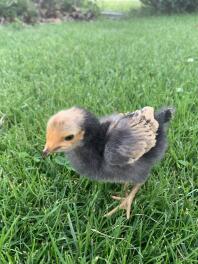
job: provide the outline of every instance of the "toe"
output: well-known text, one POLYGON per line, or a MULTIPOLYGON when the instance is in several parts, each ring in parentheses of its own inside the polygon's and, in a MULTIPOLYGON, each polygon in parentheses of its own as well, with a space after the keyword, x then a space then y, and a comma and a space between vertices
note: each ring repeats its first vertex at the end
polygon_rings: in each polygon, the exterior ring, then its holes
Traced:
POLYGON ((130 217, 131 207, 129 204, 126 210, 127 219, 131 218, 130 217))
POLYGON ((124 198, 123 197, 115 196, 110 196, 115 200, 123 200, 124 198))

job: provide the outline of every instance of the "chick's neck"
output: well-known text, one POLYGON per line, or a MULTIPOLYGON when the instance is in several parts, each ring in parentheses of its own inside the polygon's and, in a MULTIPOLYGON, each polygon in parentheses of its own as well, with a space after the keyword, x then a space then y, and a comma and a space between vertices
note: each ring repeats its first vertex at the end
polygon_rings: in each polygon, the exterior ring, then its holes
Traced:
POLYGON ((102 165, 104 160, 104 151, 107 137, 106 134, 109 126, 108 122, 101 124, 97 118, 92 114, 87 112, 83 123, 82 128, 85 132, 83 141, 81 145, 77 147, 67 154, 73 167, 79 174, 89 176, 87 177, 95 178, 99 174, 103 167, 102 165))
POLYGON ((103 162, 103 155, 105 147, 106 141, 106 135, 109 125, 109 123, 100 124, 99 120, 91 114, 88 114, 86 118, 84 123, 83 128, 85 132, 83 143, 81 146, 77 147, 74 151, 75 161, 79 160, 77 161, 79 162, 75 162, 76 167, 80 164, 83 164, 83 171, 79 170, 83 173, 90 174, 94 175, 93 174, 100 170, 102 162, 103 162))
POLYGON ((96 117, 91 114, 88 113, 87 117, 84 124, 85 133, 84 142, 84 147, 92 152, 94 152, 100 156, 102 156, 104 151, 106 140, 106 135, 109 125, 108 123, 102 124, 99 121, 96 117))

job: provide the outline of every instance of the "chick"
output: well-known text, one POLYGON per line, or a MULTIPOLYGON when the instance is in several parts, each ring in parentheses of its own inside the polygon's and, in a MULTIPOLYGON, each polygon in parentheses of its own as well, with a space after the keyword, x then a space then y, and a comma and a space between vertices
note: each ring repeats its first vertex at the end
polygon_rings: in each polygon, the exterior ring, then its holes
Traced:
POLYGON ((174 111, 172 108, 165 108, 157 112, 151 107, 148 106, 134 112, 123 114, 115 114, 99 119, 94 115, 85 109, 78 107, 73 107, 69 109, 61 111, 51 117, 48 121, 46 135, 46 143, 42 154, 47 155, 54 152, 64 152, 77 172, 94 180, 118 183, 132 183, 134 186, 131 192, 125 198, 113 196, 112 198, 122 201, 119 205, 104 216, 110 216, 121 208, 126 210, 127 220, 130 216, 131 205, 137 192, 147 179, 152 166, 163 157, 167 146, 166 139, 166 130, 167 124, 170 120, 174 111))

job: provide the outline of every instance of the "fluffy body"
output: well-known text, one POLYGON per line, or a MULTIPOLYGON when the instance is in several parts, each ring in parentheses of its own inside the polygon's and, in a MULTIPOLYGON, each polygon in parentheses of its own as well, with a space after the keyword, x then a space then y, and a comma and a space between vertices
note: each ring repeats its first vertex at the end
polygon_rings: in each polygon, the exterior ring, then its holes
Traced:
POLYGON ((120 147, 127 148, 128 151, 138 144, 138 137, 131 132, 125 121, 129 120, 134 113, 130 113, 126 115, 120 114, 102 118, 99 120, 92 114, 84 110, 84 121, 82 124, 82 128, 85 132, 84 136, 83 143, 72 150, 66 153, 66 155, 69 159, 73 167, 80 175, 84 175, 94 180, 113 182, 127 182, 136 184, 145 182, 153 165, 162 158, 167 147, 166 132, 166 126, 172 115, 172 109, 166 108, 154 113, 154 120, 158 123, 155 140, 155 145, 136 160, 134 160, 131 164, 129 155, 120 151, 120 147))

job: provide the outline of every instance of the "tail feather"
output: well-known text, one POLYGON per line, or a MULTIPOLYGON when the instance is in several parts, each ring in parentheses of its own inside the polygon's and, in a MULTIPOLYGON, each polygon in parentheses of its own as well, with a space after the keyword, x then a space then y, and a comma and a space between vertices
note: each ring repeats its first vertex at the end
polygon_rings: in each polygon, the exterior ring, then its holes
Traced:
POLYGON ((175 112, 175 109, 173 108, 168 108, 165 110, 164 121, 165 123, 170 121, 172 118, 175 112))
POLYGON ((145 158, 149 160, 149 162, 153 162, 153 164, 156 160, 160 160, 164 155, 165 151, 167 147, 167 140, 166 138, 167 126, 168 128, 167 123, 172 119, 174 112, 175 114, 175 109, 170 107, 167 107, 155 112, 155 118, 158 122, 159 123, 159 127, 157 133, 157 138, 156 136, 157 141, 155 147, 152 148, 149 152, 144 155, 145 158))
POLYGON ((164 108, 160 110, 155 113, 155 118, 159 123, 160 124, 166 123, 170 121, 172 118, 175 112, 175 109, 171 107, 167 107, 165 108, 164 108))

